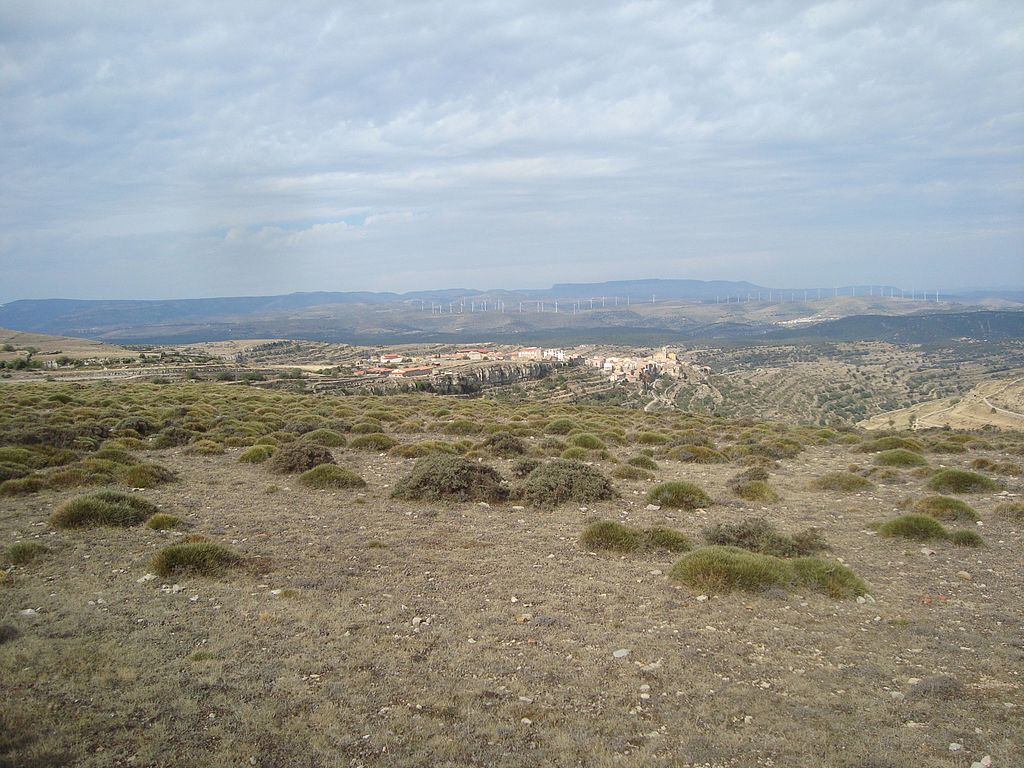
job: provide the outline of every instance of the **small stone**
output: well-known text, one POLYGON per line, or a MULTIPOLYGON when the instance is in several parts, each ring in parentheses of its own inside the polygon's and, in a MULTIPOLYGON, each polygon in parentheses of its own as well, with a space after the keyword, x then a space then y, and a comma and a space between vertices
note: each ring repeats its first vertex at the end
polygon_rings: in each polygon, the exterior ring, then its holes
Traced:
POLYGON ((868 601, 862 596, 857 596, 856 601, 859 604, 864 604, 868 601))
POLYGON ((651 690, 651 686, 648 684, 644 684, 640 686, 640 691, 643 692, 648 692, 651 690))
POLYGON ((991 768, 992 764, 992 759, 990 755, 985 755, 978 761, 976 761, 971 764, 971 768, 991 768))
POLYGON ((640 666, 640 672, 643 674, 652 674, 656 672, 660 669, 662 665, 662 660, 657 661, 653 662, 646 665, 640 666))
POLYGON ((906 697, 902 692, 898 691, 890 691, 891 698, 898 701, 902 700, 906 697))
POLYGON ((958 571, 956 575, 960 578, 966 581, 972 580, 972 576, 969 572, 962 570, 958 571))
POLYGON ((630 652, 628 649, 619 649, 615 650, 612 654, 614 658, 619 659, 624 658, 628 656, 630 652))
POLYGON ((520 624, 524 624, 529 622, 533 619, 533 615, 530 613, 523 613, 516 618, 516 623, 520 624))
POLYGON ((651 511, 657 511, 661 509, 660 505, 650 504, 648 504, 645 508, 646 510, 651 511))
POLYGON ((521 511, 525 510, 525 507, 520 505, 514 505, 510 508, 514 511, 521 511))
POLYGON ((963 750, 963 744, 956 742, 950 743, 948 748, 950 752, 955 752, 963 750))
POLYGON ((26 616, 34 616, 38 615, 38 611, 32 608, 27 608, 19 611, 19 615, 26 616))
POLYGON ((525 717, 521 719, 521 724, 528 726, 532 724, 532 721, 528 718, 525 717))
POLYGON ((155 580, 157 578, 155 574, 147 573, 135 581, 138 584, 148 583, 147 582, 155 580))
POLYGON ((922 547, 920 551, 923 555, 930 556, 936 554, 936 551, 930 548, 926 547, 922 547))
POLYGON ((418 616, 417 616, 412 619, 412 624, 415 628, 416 627, 420 626, 423 622, 424 621, 422 617, 418 616))
POLYGON ((283 591, 284 590, 279 588, 277 589, 270 590, 270 594, 277 596, 281 595, 283 591))
POLYGON ((171 588, 171 592, 175 594, 182 592, 184 588, 179 584, 173 584, 171 588))
POLYGON ((706 602, 709 600, 709 596, 705 594, 701 594, 703 595, 699 595, 696 599, 698 602, 706 602))
POLYGON ((531 697, 523 696, 519 696, 518 698, 520 702, 522 702, 528 704, 532 704, 535 700, 531 697))
POLYGON ((743 720, 745 724, 751 724, 753 721, 753 717, 749 715, 745 715, 747 716, 744 716, 743 720))

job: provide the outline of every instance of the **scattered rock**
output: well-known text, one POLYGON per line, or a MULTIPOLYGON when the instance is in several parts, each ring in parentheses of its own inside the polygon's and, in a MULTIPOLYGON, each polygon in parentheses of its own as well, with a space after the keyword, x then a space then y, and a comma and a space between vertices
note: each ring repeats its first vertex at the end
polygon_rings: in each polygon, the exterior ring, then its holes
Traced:
POLYGON ((624 658, 628 656, 630 652, 628 649, 619 649, 615 650, 612 654, 614 658, 619 659, 624 658))
POLYGON ((19 615, 29 617, 38 615, 38 611, 32 608, 27 608, 19 611, 19 615))
POLYGON ((515 618, 516 623, 521 624, 529 623, 533 619, 533 615, 530 613, 524 613, 515 618))
POLYGON ((991 768, 992 764, 992 759, 990 755, 985 755, 978 761, 972 762, 971 768, 991 768))
POLYGON ((926 547, 922 547, 920 551, 923 555, 930 556, 936 554, 936 550, 926 547))
POLYGON ((697 596, 696 600, 699 602, 706 602, 709 600, 709 596, 705 594, 700 594, 702 595, 697 596))
POLYGON ((639 671, 643 674, 654 674, 661 668, 663 661, 660 659, 656 661, 639 667, 639 671))
POLYGON ((661 509, 660 505, 651 504, 647 504, 649 505, 646 505, 645 509, 651 511, 657 511, 661 509))
POLYGON ((143 584, 154 580, 158 577, 152 573, 147 573, 135 581, 138 584, 143 584))
POLYGON ((957 752, 963 750, 963 745, 957 742, 953 742, 949 744, 948 750, 952 752, 957 752))
POLYGON ((958 571, 956 575, 960 578, 966 581, 972 581, 972 575, 966 571, 962 570, 958 571))

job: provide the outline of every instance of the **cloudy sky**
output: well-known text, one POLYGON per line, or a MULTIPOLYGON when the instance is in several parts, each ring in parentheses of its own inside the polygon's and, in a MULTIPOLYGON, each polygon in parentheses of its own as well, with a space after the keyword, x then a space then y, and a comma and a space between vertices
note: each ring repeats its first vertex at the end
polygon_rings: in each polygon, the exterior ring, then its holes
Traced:
POLYGON ((29 297, 150 298, 281 293, 304 290, 543 287, 555 282, 658 277, 745 279, 768 285, 806 286, 863 283, 948 287, 1024 285, 1024 5, 1015 1, 683 2, 443 2, 74 2, 0 0, 0 302, 29 297))

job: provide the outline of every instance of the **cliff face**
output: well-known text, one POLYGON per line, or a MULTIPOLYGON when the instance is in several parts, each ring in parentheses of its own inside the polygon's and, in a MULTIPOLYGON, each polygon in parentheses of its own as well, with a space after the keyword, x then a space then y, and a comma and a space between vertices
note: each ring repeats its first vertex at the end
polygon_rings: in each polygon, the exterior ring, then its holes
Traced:
POLYGON ((569 363, 528 361, 521 362, 497 363, 464 368, 450 371, 439 371, 421 378, 390 378, 340 382, 336 383, 320 382, 314 385, 314 391, 339 390, 363 394, 384 394, 409 391, 429 392, 444 395, 472 395, 487 389, 513 384, 522 381, 543 379, 550 375, 556 368, 563 367, 569 363))

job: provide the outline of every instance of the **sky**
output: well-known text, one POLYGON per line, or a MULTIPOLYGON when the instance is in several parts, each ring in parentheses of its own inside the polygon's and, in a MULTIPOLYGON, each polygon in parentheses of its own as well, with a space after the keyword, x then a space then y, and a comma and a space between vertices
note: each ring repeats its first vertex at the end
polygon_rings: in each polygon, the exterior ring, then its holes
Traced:
POLYGON ((900 2, 896 0, 721 2, 491 2, 137 2, 0 0, 0 303, 21 298, 160 298, 275 294, 295 291, 545 287, 554 283, 643 278, 737 279, 775 287, 868 283, 945 288, 1024 285, 1024 4, 1017 2, 900 2))

